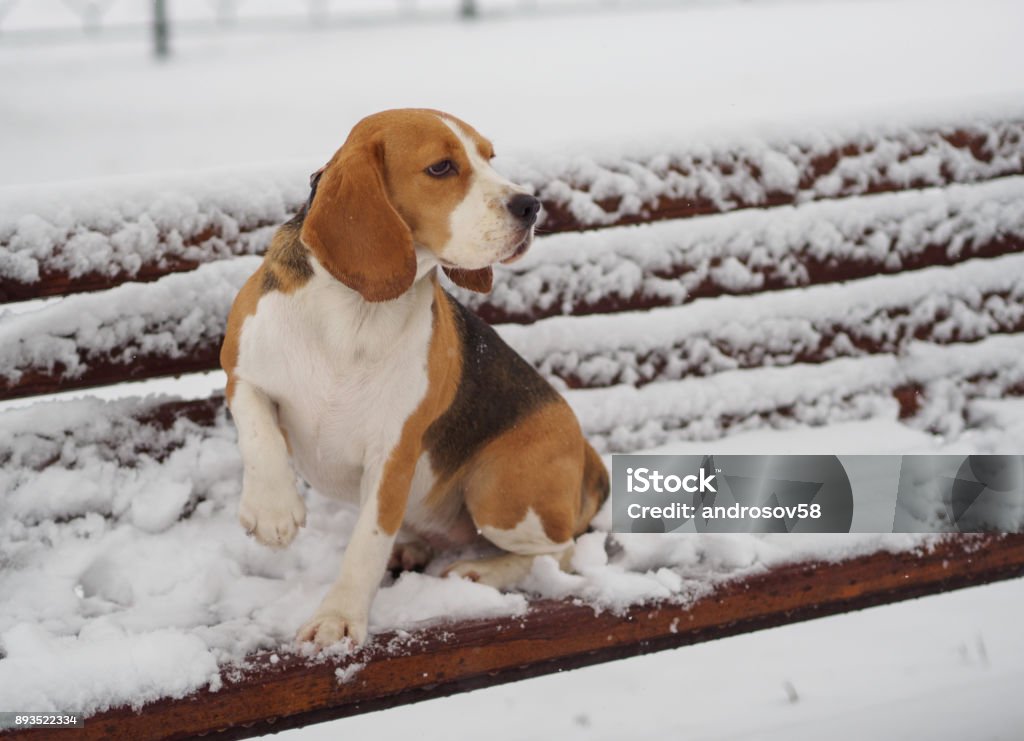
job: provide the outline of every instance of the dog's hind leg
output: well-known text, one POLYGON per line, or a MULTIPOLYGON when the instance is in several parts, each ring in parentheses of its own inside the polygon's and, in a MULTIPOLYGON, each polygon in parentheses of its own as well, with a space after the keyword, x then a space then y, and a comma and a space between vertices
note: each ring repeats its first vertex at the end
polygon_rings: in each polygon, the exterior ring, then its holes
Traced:
POLYGON ((575 536, 585 531, 595 508, 585 490, 584 471, 587 464, 586 447, 571 411, 564 403, 545 406, 486 446, 468 468, 462 483, 466 507, 480 535, 507 553, 495 557, 457 562, 446 571, 500 588, 512 587, 529 574, 536 556, 547 555, 555 557, 563 568, 568 568, 575 536))
MULTIPOLYGON (((541 555, 527 555, 512 553, 504 553, 496 556, 456 562, 447 568, 443 574, 457 576, 501 589, 511 589, 518 585, 530 574, 534 562, 541 555)), ((571 571, 570 562, 575 549, 571 546, 559 553, 551 554, 556 560, 563 571, 571 571)))

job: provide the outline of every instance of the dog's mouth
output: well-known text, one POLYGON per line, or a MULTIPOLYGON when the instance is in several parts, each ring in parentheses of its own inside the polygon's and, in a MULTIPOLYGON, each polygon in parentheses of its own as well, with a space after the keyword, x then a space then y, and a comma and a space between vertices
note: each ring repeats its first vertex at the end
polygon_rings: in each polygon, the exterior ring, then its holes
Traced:
POLYGON ((512 253, 507 257, 499 261, 505 265, 513 263, 520 259, 528 250, 532 243, 533 234, 532 229, 527 231, 523 238, 513 249, 512 253))

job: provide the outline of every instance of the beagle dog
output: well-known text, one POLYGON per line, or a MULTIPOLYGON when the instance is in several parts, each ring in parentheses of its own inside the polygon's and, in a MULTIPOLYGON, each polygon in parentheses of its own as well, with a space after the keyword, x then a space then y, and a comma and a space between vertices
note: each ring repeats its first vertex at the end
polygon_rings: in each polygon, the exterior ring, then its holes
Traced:
POLYGON ((436 110, 389 110, 361 120, 326 166, 313 176, 307 206, 277 231, 260 267, 239 292, 230 313, 220 361, 227 374, 227 400, 237 428, 244 471, 239 515, 242 525, 262 543, 275 547, 288 546, 305 520, 305 507, 296 487, 295 471, 320 493, 358 501, 359 513, 335 583, 297 639, 327 646, 347 637, 358 645, 366 639, 370 604, 389 565, 410 568, 424 565, 432 549, 469 545, 481 537, 505 552, 499 556, 455 563, 447 572, 500 587, 510 587, 528 573, 535 556, 552 553, 566 568, 575 537, 583 533, 608 494, 608 474, 565 400, 493 331, 443 289, 436 275, 440 266, 454 283, 481 293, 491 289, 493 263, 514 261, 530 247, 540 202, 492 170, 493 145, 465 122, 436 110))

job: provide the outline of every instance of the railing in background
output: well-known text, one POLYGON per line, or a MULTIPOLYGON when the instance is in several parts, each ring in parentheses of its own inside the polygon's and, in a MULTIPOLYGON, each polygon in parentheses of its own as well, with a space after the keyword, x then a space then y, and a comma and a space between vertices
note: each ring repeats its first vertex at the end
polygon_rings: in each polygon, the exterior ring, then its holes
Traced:
MULTIPOLYGON (((459 20, 473 22, 489 17, 546 13, 593 12, 627 8, 706 5, 707 0, 582 0, 394 0, 390 3, 366 0, 293 0, 289 3, 265 1, 262 12, 252 11, 252 3, 238 0, 45 0, 0 0, 0 46, 14 42, 31 44, 68 42, 85 39, 120 40, 150 38, 154 55, 160 60, 171 56, 174 38, 235 30, 276 31, 376 24, 396 24, 424 21, 450 22, 459 20), (282 8, 293 8, 295 12, 282 12, 282 8)), ((750 2, 754 0, 719 0, 723 2, 750 2)))

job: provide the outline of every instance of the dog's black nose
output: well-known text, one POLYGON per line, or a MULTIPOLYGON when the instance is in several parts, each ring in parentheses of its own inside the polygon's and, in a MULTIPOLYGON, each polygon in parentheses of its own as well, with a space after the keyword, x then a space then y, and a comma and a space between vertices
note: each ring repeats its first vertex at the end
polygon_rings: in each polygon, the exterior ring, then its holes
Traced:
POLYGON ((536 221, 538 213, 540 209, 540 201, 534 196, 527 194, 517 194, 508 201, 507 206, 508 210, 518 219, 527 225, 531 225, 536 221))

